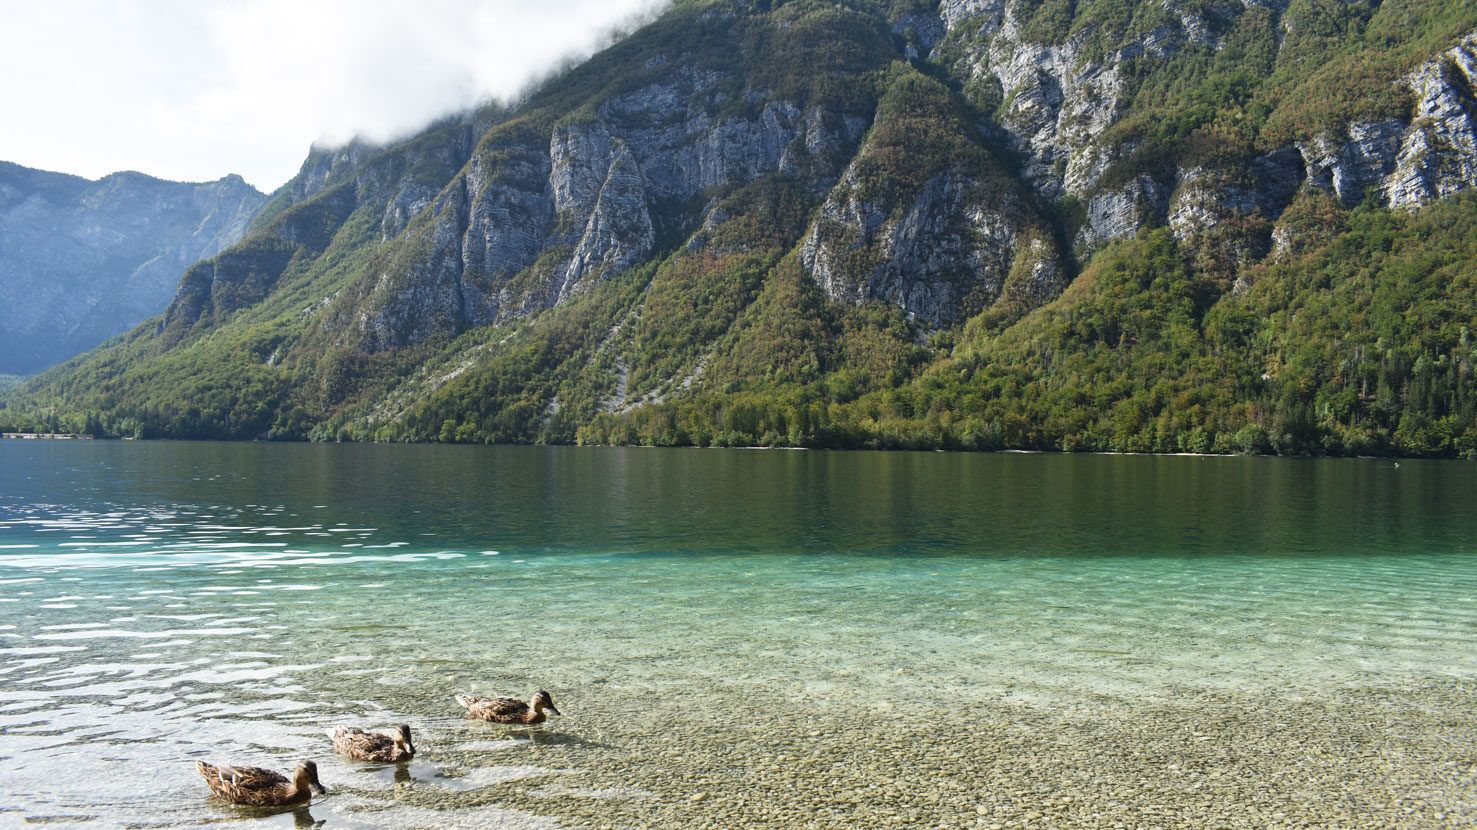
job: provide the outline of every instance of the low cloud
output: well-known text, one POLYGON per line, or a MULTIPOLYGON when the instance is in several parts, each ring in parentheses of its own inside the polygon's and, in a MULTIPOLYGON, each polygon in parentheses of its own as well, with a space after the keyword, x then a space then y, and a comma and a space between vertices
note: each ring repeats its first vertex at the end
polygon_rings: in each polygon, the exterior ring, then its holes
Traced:
POLYGON ((0 100, 6 101, 8 127, 0 141, 0 159, 92 176, 132 168, 168 178, 202 180, 237 171, 266 190, 293 174, 311 142, 339 143, 357 135, 383 141, 407 133, 437 117, 492 98, 507 99, 567 61, 593 53, 615 29, 657 12, 664 0, 425 0, 412 4, 397 0, 232 0, 212 4, 165 0, 122 10, 110 2, 56 3, 7 14, 8 40, 25 44, 0 58, 0 100))

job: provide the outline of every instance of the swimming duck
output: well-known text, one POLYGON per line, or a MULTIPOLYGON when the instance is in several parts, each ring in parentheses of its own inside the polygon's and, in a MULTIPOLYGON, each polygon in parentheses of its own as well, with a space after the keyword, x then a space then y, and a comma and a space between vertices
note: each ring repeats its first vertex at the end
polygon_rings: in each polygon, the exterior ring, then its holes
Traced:
POLYGON ((550 712, 556 715, 561 715, 548 692, 538 689, 527 704, 515 698, 501 697, 492 698, 470 695, 459 694, 455 696, 458 703, 467 709, 468 716, 491 722, 509 724, 535 725, 543 723, 550 712))
POLYGON ((251 806, 282 806, 306 804, 310 801, 314 790, 325 795, 328 790, 319 782, 316 764, 311 761, 304 761, 297 766, 291 780, 277 772, 263 768, 247 767, 217 766, 197 761, 197 769, 215 796, 236 804, 251 806))
POLYGON ((408 724, 400 724, 393 735, 370 732, 354 727, 340 727, 328 731, 336 751, 340 754, 356 760, 396 763, 410 760, 416 751, 408 724))

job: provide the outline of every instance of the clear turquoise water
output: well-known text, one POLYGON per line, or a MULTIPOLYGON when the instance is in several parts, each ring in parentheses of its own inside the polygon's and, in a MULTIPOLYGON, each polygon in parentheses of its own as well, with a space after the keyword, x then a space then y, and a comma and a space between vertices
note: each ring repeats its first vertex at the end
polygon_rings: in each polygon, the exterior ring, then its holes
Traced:
POLYGON ((664 794, 600 777, 611 755, 680 734, 677 748, 639 771, 673 779, 705 768, 735 716, 748 728, 795 704, 821 724, 912 707, 1040 707, 1070 713, 1205 694, 1339 695, 1342 690, 1477 681, 1477 465, 1433 462, 654 450, 0 441, 0 822, 43 819, 78 826, 189 826, 219 821, 291 826, 307 817, 245 815, 208 801, 191 768, 193 758, 289 767, 299 757, 319 758, 332 794, 309 817, 332 826, 559 826, 575 802, 635 813, 664 794), (387 725, 407 719, 421 736, 422 760, 400 773, 327 760, 322 729, 344 723, 387 725), (532 738, 458 720, 453 691, 521 693, 549 688, 568 717, 532 738))

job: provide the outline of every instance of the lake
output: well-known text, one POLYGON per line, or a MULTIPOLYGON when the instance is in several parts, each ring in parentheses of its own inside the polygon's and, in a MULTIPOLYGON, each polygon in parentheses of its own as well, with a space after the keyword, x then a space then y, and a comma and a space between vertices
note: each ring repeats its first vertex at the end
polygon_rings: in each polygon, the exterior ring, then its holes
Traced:
POLYGON ((349 445, 0 441, 0 824, 93 827, 781 827, 1450 826, 1477 822, 1477 468, 1455 462, 1115 456, 349 445), (314 758, 331 794, 296 812, 253 813, 214 802, 193 769, 195 759, 286 768, 314 758), (323 730, 340 724, 386 727, 410 723, 421 754, 401 768, 336 760, 323 730), (454 692, 526 694, 548 689, 565 715, 530 731, 463 719, 454 692))

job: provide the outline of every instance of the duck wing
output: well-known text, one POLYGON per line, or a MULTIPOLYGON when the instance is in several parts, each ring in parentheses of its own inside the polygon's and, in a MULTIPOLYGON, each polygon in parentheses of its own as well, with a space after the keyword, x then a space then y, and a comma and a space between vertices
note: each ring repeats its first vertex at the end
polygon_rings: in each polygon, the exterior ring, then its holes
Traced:
POLYGON ((250 803, 258 799, 292 788, 292 782, 280 773, 267 769, 255 767, 238 767, 222 765, 217 766, 197 761, 197 769, 211 790, 217 795, 230 801, 250 803))
POLYGON ((499 721, 520 719, 530 710, 527 703, 516 698, 500 697, 492 698, 469 695, 457 695, 457 699, 467 710, 470 715, 484 720, 499 721))
POLYGON ((332 738, 334 747, 337 752, 348 757, 360 760, 383 761, 396 760, 400 754, 394 738, 383 734, 370 732, 354 727, 339 727, 329 733, 332 738))

